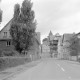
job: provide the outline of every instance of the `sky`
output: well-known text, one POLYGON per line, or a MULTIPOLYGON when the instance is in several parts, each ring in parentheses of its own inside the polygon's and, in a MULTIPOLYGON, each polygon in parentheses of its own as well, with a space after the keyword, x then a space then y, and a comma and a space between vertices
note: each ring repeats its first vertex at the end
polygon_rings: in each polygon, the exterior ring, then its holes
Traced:
MULTIPOLYGON (((76 33, 80 32, 80 0, 32 0, 33 4, 33 9, 35 12, 35 17, 37 21, 38 24, 37 25, 36 31, 39 32, 41 32, 41 39, 42 39, 48 36, 48 35, 50 31, 51 30, 53 34, 59 33, 62 34, 67 33, 71 33, 75 32, 76 33)), ((8 23, 9 20, 13 17, 14 5, 17 3, 21 4, 23 0, 2 0, 2 3, 1 1, 0 6, 3 11, 3 21, 0 28, 1 28, 8 23)))

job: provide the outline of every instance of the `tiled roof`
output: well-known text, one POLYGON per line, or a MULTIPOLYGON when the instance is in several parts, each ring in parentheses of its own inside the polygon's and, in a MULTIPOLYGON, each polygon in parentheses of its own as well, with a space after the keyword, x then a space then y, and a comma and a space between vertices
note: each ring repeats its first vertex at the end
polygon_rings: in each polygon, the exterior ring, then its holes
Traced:
POLYGON ((11 19, 1 30, 0 32, 2 32, 2 30, 4 30, 7 26, 7 30, 11 30, 10 29, 11 26, 10 26, 13 19, 11 19))
POLYGON ((10 39, 11 39, 10 32, 9 32, 11 25, 12 19, 1 29, 0 34, 0 40, 2 40, 5 39, 3 40, 10 39), (4 32, 7 32, 7 36, 4 36, 4 32))
POLYGON ((63 40, 66 41, 70 40, 72 36, 73 38, 74 34, 64 34, 63 36, 63 40))

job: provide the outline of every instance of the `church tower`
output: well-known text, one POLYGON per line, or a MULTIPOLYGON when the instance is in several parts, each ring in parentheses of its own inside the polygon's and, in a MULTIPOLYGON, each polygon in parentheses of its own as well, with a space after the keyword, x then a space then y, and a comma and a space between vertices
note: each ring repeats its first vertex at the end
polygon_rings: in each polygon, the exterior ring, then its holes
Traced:
POLYGON ((50 29, 49 37, 48 35, 49 41, 53 40, 53 36, 54 38, 52 31, 50 29))

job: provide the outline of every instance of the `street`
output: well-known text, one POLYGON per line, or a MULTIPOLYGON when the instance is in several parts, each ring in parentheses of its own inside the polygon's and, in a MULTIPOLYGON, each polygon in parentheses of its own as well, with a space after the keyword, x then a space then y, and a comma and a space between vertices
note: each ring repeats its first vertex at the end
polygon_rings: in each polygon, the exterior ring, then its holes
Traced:
POLYGON ((15 77, 11 77, 13 78, 9 80, 80 80, 80 64, 76 62, 64 60, 59 60, 51 58, 46 58, 42 60, 38 65, 31 68, 27 70, 26 70, 23 72, 14 76, 15 77))

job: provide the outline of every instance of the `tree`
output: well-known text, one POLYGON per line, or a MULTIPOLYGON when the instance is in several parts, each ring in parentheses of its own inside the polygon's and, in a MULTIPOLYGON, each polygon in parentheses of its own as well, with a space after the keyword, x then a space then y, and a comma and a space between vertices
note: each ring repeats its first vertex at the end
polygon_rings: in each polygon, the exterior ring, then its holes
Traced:
POLYGON ((14 17, 16 21, 18 20, 20 12, 20 5, 19 4, 15 4, 14 9, 14 17))
POLYGON ((0 24, 2 21, 2 10, 0 8, 0 24))
POLYGON ((28 50, 31 45, 33 45, 33 41, 35 33, 36 25, 35 17, 34 12, 32 9, 32 5, 33 5, 30 0, 24 0, 20 9, 20 5, 18 4, 15 5, 14 10, 14 14, 11 26, 10 31, 10 33, 12 37, 13 43, 15 47, 16 50, 21 53, 23 49, 24 50, 28 50))
POLYGON ((43 40, 44 43, 44 41, 48 41, 47 37, 46 39, 45 37, 43 40))
MULTIPOLYGON (((0 24, 2 21, 2 10, 0 8, 0 24)), ((1 3, 1 0, 0 1, 1 3)))

